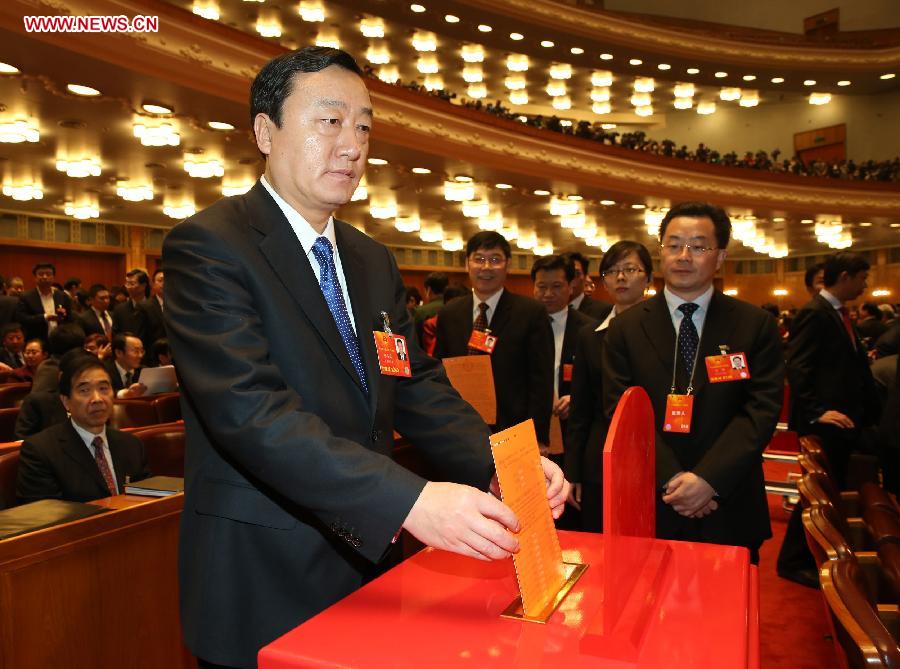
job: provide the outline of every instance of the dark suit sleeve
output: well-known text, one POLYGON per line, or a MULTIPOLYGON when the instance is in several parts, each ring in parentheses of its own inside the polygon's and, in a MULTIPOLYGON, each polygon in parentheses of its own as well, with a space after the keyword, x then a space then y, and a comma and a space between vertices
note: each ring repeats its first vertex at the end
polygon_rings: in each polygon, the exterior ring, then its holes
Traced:
POLYGON ((567 422, 564 443, 564 466, 566 478, 572 482, 581 482, 585 448, 593 419, 593 412, 597 402, 597 394, 591 384, 588 352, 595 335, 591 327, 585 327, 579 334, 577 339, 570 392, 571 397, 569 418, 567 422))
POLYGON ((27 331, 33 331, 36 327, 40 327, 47 322, 42 308, 35 312, 24 296, 20 296, 16 316, 16 321, 27 331))
POLYGON ((17 439, 24 439, 38 432, 42 429, 41 424, 41 417, 39 403, 35 401, 33 396, 26 396, 17 415, 14 431, 17 439))
POLYGON ((446 304, 437 314, 435 342, 433 357, 440 359, 450 356, 449 347, 449 341, 453 316, 451 311, 446 304), (440 318, 443 314, 445 318, 440 318))
POLYGON ((529 366, 528 375, 528 401, 529 415, 533 418, 538 441, 543 444, 549 444, 549 433, 553 402, 553 392, 554 356, 555 352, 553 332, 543 306, 535 311, 526 327, 528 328, 527 361, 529 366))
POLYGON ((751 377, 747 383, 745 401, 693 470, 699 476, 708 482, 720 496, 727 499, 735 488, 745 479, 752 467, 759 467, 762 452, 770 440, 777 422, 783 400, 784 366, 781 341, 776 322, 771 315, 766 315, 755 322, 756 333, 752 350, 746 352, 751 377))
POLYGON ((788 347, 787 373, 790 389, 791 402, 795 412, 796 420, 803 424, 811 424, 830 408, 823 405, 816 390, 815 381, 822 365, 827 365, 829 361, 821 360, 818 353, 820 349, 817 340, 832 327, 827 312, 820 309, 804 308, 797 315, 792 323, 791 336, 788 347))
POLYGON ((42 455, 39 448, 31 441, 26 439, 21 446, 16 485, 16 494, 20 503, 27 503, 44 499, 61 499, 63 492, 56 478, 50 465, 42 455))
POLYGON ((166 274, 166 325, 182 382, 211 442, 253 482, 316 515, 326 526, 339 521, 353 525, 362 539, 360 552, 370 560, 377 560, 405 519, 426 482, 386 457, 346 438, 337 437, 320 417, 304 409, 304 399, 287 383, 269 354, 269 342, 249 283, 257 278, 253 242, 233 237, 227 241, 201 224, 184 222, 170 232, 164 246, 166 274))

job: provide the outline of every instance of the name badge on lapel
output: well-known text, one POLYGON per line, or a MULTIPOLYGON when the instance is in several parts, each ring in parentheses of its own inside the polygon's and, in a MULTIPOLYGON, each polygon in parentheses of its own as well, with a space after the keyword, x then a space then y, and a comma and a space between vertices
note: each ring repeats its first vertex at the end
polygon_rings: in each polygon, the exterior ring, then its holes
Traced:
POLYGON ((689 394, 680 394, 670 393, 667 397, 663 427, 664 432, 689 433, 690 431, 691 418, 694 396, 689 394))
POLYGON ((571 382, 573 375, 573 364, 565 364, 564 362, 563 366, 563 382, 571 382))
POLYGON ((403 377, 411 377, 411 368, 406 338, 402 335, 392 333, 389 318, 386 312, 381 312, 385 331, 376 330, 373 332, 380 370, 383 375, 403 377))
POLYGON ((729 353, 726 346, 720 346, 721 355, 705 357, 709 383, 716 383, 746 380, 750 378, 745 352, 729 353))
POLYGON ((477 350, 492 354, 497 343, 497 337, 491 334, 489 329, 484 331, 477 330, 473 330, 468 343, 468 347, 477 350))

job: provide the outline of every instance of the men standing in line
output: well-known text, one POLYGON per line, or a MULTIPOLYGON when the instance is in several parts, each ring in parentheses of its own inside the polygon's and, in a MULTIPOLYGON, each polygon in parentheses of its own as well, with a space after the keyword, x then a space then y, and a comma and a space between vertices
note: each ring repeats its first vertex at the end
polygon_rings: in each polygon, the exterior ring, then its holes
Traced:
POLYGON ((572 296, 570 302, 573 309, 585 314, 599 323, 605 320, 612 308, 611 304, 593 298, 585 292, 585 284, 589 279, 589 259, 579 252, 569 252, 562 255, 573 263, 575 268, 575 277, 571 283, 572 289, 572 296))
POLYGON ((23 326, 27 339, 37 338, 47 341, 49 333, 61 323, 72 321, 72 305, 68 295, 62 291, 54 290, 53 285, 55 278, 55 266, 50 263, 41 263, 35 264, 33 271, 36 281, 36 287, 20 296, 19 307, 16 320, 23 326))
POLYGON ((534 420, 538 441, 546 448, 549 444, 550 417, 553 403, 553 336, 546 309, 533 299, 504 290, 511 254, 510 244, 500 233, 482 230, 467 241, 466 264, 472 287, 472 294, 450 302, 438 313, 435 357, 439 358, 478 354, 490 354, 496 395, 497 419, 495 430, 508 428, 530 418, 534 420), (480 333, 487 333, 493 340, 493 347, 479 342, 480 333))
POLYGON ((673 206, 661 222, 661 272, 665 281, 664 291, 613 319, 606 336, 603 355, 604 407, 610 419, 622 394, 630 386, 644 387, 652 402, 656 423, 657 537, 743 546, 749 548, 752 561, 757 562, 759 545, 771 535, 761 456, 775 429, 782 400, 784 367, 777 324, 768 312, 715 291, 712 280, 725 259, 732 224, 723 209, 709 204, 688 202, 673 206), (746 362, 746 370, 734 370, 729 357, 741 354, 746 362))
POLYGON ((95 334, 103 335, 110 342, 112 338, 112 319, 109 313, 110 294, 106 286, 102 284, 93 284, 88 291, 89 297, 89 308, 79 315, 78 321, 86 335, 95 334))
POLYGON ((141 304, 141 308, 144 312, 144 318, 145 326, 143 340, 145 349, 149 354, 155 342, 166 337, 163 314, 164 306, 164 273, 163 269, 157 269, 152 276, 150 297, 141 304))
POLYGON ((150 294, 149 277, 143 270, 134 269, 126 273, 125 285, 129 298, 114 307, 112 314, 114 335, 124 332, 131 332, 143 340, 146 328, 146 314, 140 307, 150 294))
MULTIPOLYGON (((225 198, 173 228, 164 242, 166 331, 178 365, 186 431, 185 498, 180 546, 181 617, 186 645, 199 657, 199 666, 255 667, 258 649, 360 587, 386 555, 402 527, 428 545, 483 559, 504 559, 517 549, 518 521, 509 508, 487 492, 492 474, 488 428, 450 386, 440 364, 419 350, 401 276, 390 250, 331 215, 349 201, 365 169, 373 110, 361 70, 348 53, 325 47, 309 47, 280 55, 262 68, 251 86, 251 116, 257 148, 267 158, 263 177, 246 195, 225 198), (427 481, 391 460, 394 427, 455 483, 427 481), (406 337, 410 376, 399 375, 394 366, 380 367, 376 336, 406 337)), ((543 460, 549 503, 558 517, 568 489, 557 466, 543 460)))

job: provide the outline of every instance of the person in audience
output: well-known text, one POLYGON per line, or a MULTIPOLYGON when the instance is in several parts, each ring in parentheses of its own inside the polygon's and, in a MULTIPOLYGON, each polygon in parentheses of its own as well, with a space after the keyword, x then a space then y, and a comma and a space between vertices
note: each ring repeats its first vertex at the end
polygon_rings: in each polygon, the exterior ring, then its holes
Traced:
POLYGON ((111 305, 113 308, 129 300, 129 291, 124 286, 118 285, 110 286, 110 295, 111 305))
POLYGON ((414 321, 418 340, 422 345, 422 331, 424 323, 428 318, 435 316, 442 307, 444 303, 443 294, 449 283, 449 280, 446 273, 442 272, 431 272, 424 278, 425 294, 425 303, 418 307, 414 313, 414 321))
POLYGON ((83 348, 85 337, 84 332, 77 323, 64 323, 50 333, 47 349, 49 357, 39 365, 33 377, 32 384, 32 392, 51 391, 57 391, 59 380, 59 361, 69 351, 83 348))
POLYGON ((77 277, 69 277, 63 285, 63 290, 69 298, 73 306, 74 311, 78 313, 78 309, 76 305, 78 292, 81 287, 81 279, 77 277))
POLYGON ((110 339, 112 335, 113 321, 109 312, 110 296, 109 291, 105 285, 99 283, 89 286, 89 308, 78 316, 78 322, 87 335, 98 334, 110 339))
POLYGON ((25 360, 23 355, 25 340, 23 329, 18 323, 9 323, 0 329, 0 360, 0 364, 6 365, 10 369, 15 369, 22 368, 25 364, 25 360))
POLYGON ((71 419, 25 438, 21 446, 16 487, 17 497, 20 503, 49 499, 86 502, 122 493, 126 484, 149 476, 145 451, 141 441, 132 435, 106 426, 112 412, 114 394, 108 372, 96 357, 81 353, 60 369, 59 396, 71 419))
POLYGON ((27 339, 39 338, 48 341, 48 335, 60 324, 70 322, 74 316, 70 298, 65 292, 54 290, 55 267, 52 263, 42 262, 34 265, 33 271, 36 281, 35 288, 21 295, 16 320, 23 326, 27 339))
POLYGON ((47 359, 48 355, 43 340, 38 339, 34 339, 27 342, 24 347, 22 354, 24 361, 24 365, 13 370, 10 380, 14 380, 23 382, 27 381, 31 383, 39 365, 47 359))
POLYGON ((106 360, 112 357, 111 345, 109 340, 103 335, 94 333, 86 336, 84 343, 83 349, 87 352, 96 356, 101 360, 106 360))
POLYGON ((414 317, 414 313, 422 303, 422 298, 418 289, 414 286, 406 286, 406 299, 407 309, 411 317, 414 317))
MULTIPOLYGON (((503 503, 486 493, 491 476, 489 430, 450 386, 440 365, 419 350, 396 263, 387 248, 331 215, 351 198, 366 164, 372 104, 357 65, 346 52, 321 46, 283 53, 263 67, 251 86, 251 115, 257 148, 267 157, 263 177, 247 194, 222 199, 171 229, 162 247, 166 278, 166 331, 178 365, 187 432, 185 496, 180 545, 181 618, 185 643, 199 658, 199 666, 255 667, 259 648, 360 587, 402 526, 425 543, 483 559, 506 558, 517 547, 511 533, 518 525, 503 503), (384 328, 387 313, 393 333, 406 337, 412 372, 407 379, 380 374, 372 329, 384 328), (426 481, 390 459, 394 426, 452 480, 481 487, 426 481)), ((544 459, 550 505, 557 516, 567 488, 557 467, 544 459)))
POLYGON ((900 353, 900 321, 896 321, 888 328, 886 332, 879 337, 874 346, 873 354, 876 359, 899 353, 900 353))
POLYGON ((168 339, 164 338, 156 340, 152 346, 150 356, 150 364, 155 367, 173 365, 173 359, 171 355, 168 339))
POLYGON ((585 314, 596 321, 601 322, 607 317, 612 308, 611 304, 595 299, 585 292, 585 283, 590 280, 589 271, 590 260, 579 252, 570 252, 563 255, 574 263, 575 269, 575 278, 572 282, 572 297, 570 303, 573 309, 585 314))
POLYGON ((124 332, 114 336, 111 343, 112 358, 104 363, 110 375, 114 393, 117 398, 130 398, 139 397, 147 393, 147 387, 139 381, 145 351, 142 342, 134 333, 124 332))
POLYGON ((25 291, 25 287, 24 280, 20 277, 16 276, 9 279, 6 285, 6 295, 19 298, 25 291))
POLYGON ((158 269, 152 274, 151 289, 151 296, 140 305, 144 313, 145 330, 143 340, 145 349, 149 354, 155 342, 166 337, 163 314, 164 302, 164 273, 163 269, 158 269))
POLYGON ((491 356, 497 407, 495 431, 510 427, 528 419, 533 419, 538 440, 544 449, 548 447, 550 420, 553 404, 553 335, 545 307, 532 299, 504 290, 511 254, 509 242, 499 232, 481 231, 468 240, 466 250, 466 266, 473 289, 470 294, 447 304, 438 313, 435 357, 442 358, 486 353, 470 346, 474 331, 488 331, 496 340, 491 356))
POLYGON ((807 291, 811 297, 815 297, 824 286, 824 263, 819 262, 806 270, 804 277, 804 283, 807 291))
POLYGON ((656 295, 612 320, 604 341, 602 363, 604 411, 610 421, 620 398, 627 388, 638 385, 648 392, 654 411, 656 429, 657 537, 742 546, 749 548, 752 562, 758 562, 760 544, 771 535, 761 456, 775 429, 782 403, 784 367, 778 327, 770 313, 714 290, 713 281, 726 256, 732 226, 725 211, 708 203, 689 202, 674 205, 660 222, 661 270, 666 287, 656 295), (726 355, 744 354, 750 373, 749 378, 709 382, 706 360, 726 355))
MULTIPOLYGON (((421 347, 429 356, 433 356, 436 343, 437 313, 422 322, 421 347)), ((449 284, 442 294, 442 304, 447 304, 453 299, 470 294, 470 289, 460 282, 454 282, 449 284)))
POLYGON ((652 261, 646 246, 634 241, 622 240, 612 245, 603 256, 599 272, 605 290, 615 305, 603 322, 596 327, 583 329, 579 335, 576 347, 572 377, 570 413, 565 433, 565 453, 564 470, 566 477, 572 484, 570 502, 580 513, 580 530, 592 532, 602 532, 603 507, 602 492, 602 452, 608 426, 603 407, 602 351, 604 338, 612 320, 641 301, 652 282, 652 261))
MULTIPOLYGON (((24 398, 18 413, 14 430, 17 439, 21 439, 38 433, 53 425, 59 424, 68 420, 67 412, 60 399, 58 386, 51 390, 43 391, 32 391, 24 398)), ((60 358, 55 370, 66 367, 75 357, 84 355, 84 351, 80 349, 72 349, 60 358)))
POLYGON ((18 308, 19 297, 15 295, 10 295, 5 293, 0 295, 0 328, 10 323, 15 322, 16 315, 18 308))
POLYGON ((881 318, 887 328, 890 328, 896 321, 896 316, 894 308, 891 304, 883 303, 877 306, 881 312, 881 318))
POLYGON ((112 328, 113 336, 122 332, 131 332, 143 340, 146 328, 146 313, 139 307, 150 295, 149 278, 147 273, 139 269, 134 269, 126 273, 125 286, 129 296, 127 300, 116 305, 112 312, 113 323, 112 328))
POLYGON ((882 312, 874 302, 865 302, 860 309, 860 318, 855 322, 855 327, 861 338, 863 339, 867 349, 873 349, 878 338, 886 332, 888 328, 882 319, 882 312))
MULTIPOLYGON (((827 457, 834 482, 840 489, 846 489, 849 455, 860 446, 864 428, 875 425, 879 416, 879 401, 864 347, 850 321, 845 303, 859 297, 865 291, 870 265, 862 256, 848 251, 828 256, 824 264, 823 289, 799 311, 794 321, 788 346, 787 369, 791 401, 789 426, 801 436, 814 435, 820 438, 827 457)), ((819 587, 816 566, 805 540, 799 504, 791 515, 777 562, 777 573, 784 578, 812 587, 819 587)))

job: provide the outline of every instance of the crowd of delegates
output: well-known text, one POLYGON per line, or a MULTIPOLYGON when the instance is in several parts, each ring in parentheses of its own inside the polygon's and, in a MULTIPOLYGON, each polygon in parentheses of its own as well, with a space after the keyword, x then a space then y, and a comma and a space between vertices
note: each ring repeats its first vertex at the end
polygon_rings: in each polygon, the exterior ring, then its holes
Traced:
MULTIPOLYGON (((700 143, 696 148, 680 145, 670 139, 653 140, 642 131, 620 133, 612 129, 604 129, 602 121, 572 123, 556 116, 530 115, 512 111, 500 101, 486 102, 464 98, 462 105, 508 120, 523 121, 529 126, 651 154, 710 164, 797 175, 869 181, 900 182, 900 157, 883 161, 869 160, 857 162, 851 159, 832 162, 820 160, 802 160, 799 156, 783 157, 780 149, 749 151, 741 155, 732 150, 724 153, 700 143)), ((455 93, 442 89, 430 91, 417 81, 407 82, 398 79, 397 85, 427 94, 449 102, 458 98, 455 93)), ((370 68, 369 75, 376 76, 370 68)))
POLYGON ((146 367, 172 364, 162 318, 164 274, 161 269, 149 275, 139 268, 128 272, 121 290, 96 283, 83 291, 80 279, 72 278, 62 284, 56 283, 56 271, 53 263, 41 262, 33 267, 34 288, 26 290, 22 278, 14 277, 5 282, 0 278, 0 379, 6 382, 27 382, 32 385, 19 410, 15 430, 17 438, 27 438, 66 420, 65 398, 62 392, 63 361, 75 356, 88 356, 100 364, 108 377, 111 398, 129 399, 144 396, 148 389, 140 380, 141 370, 146 367))

